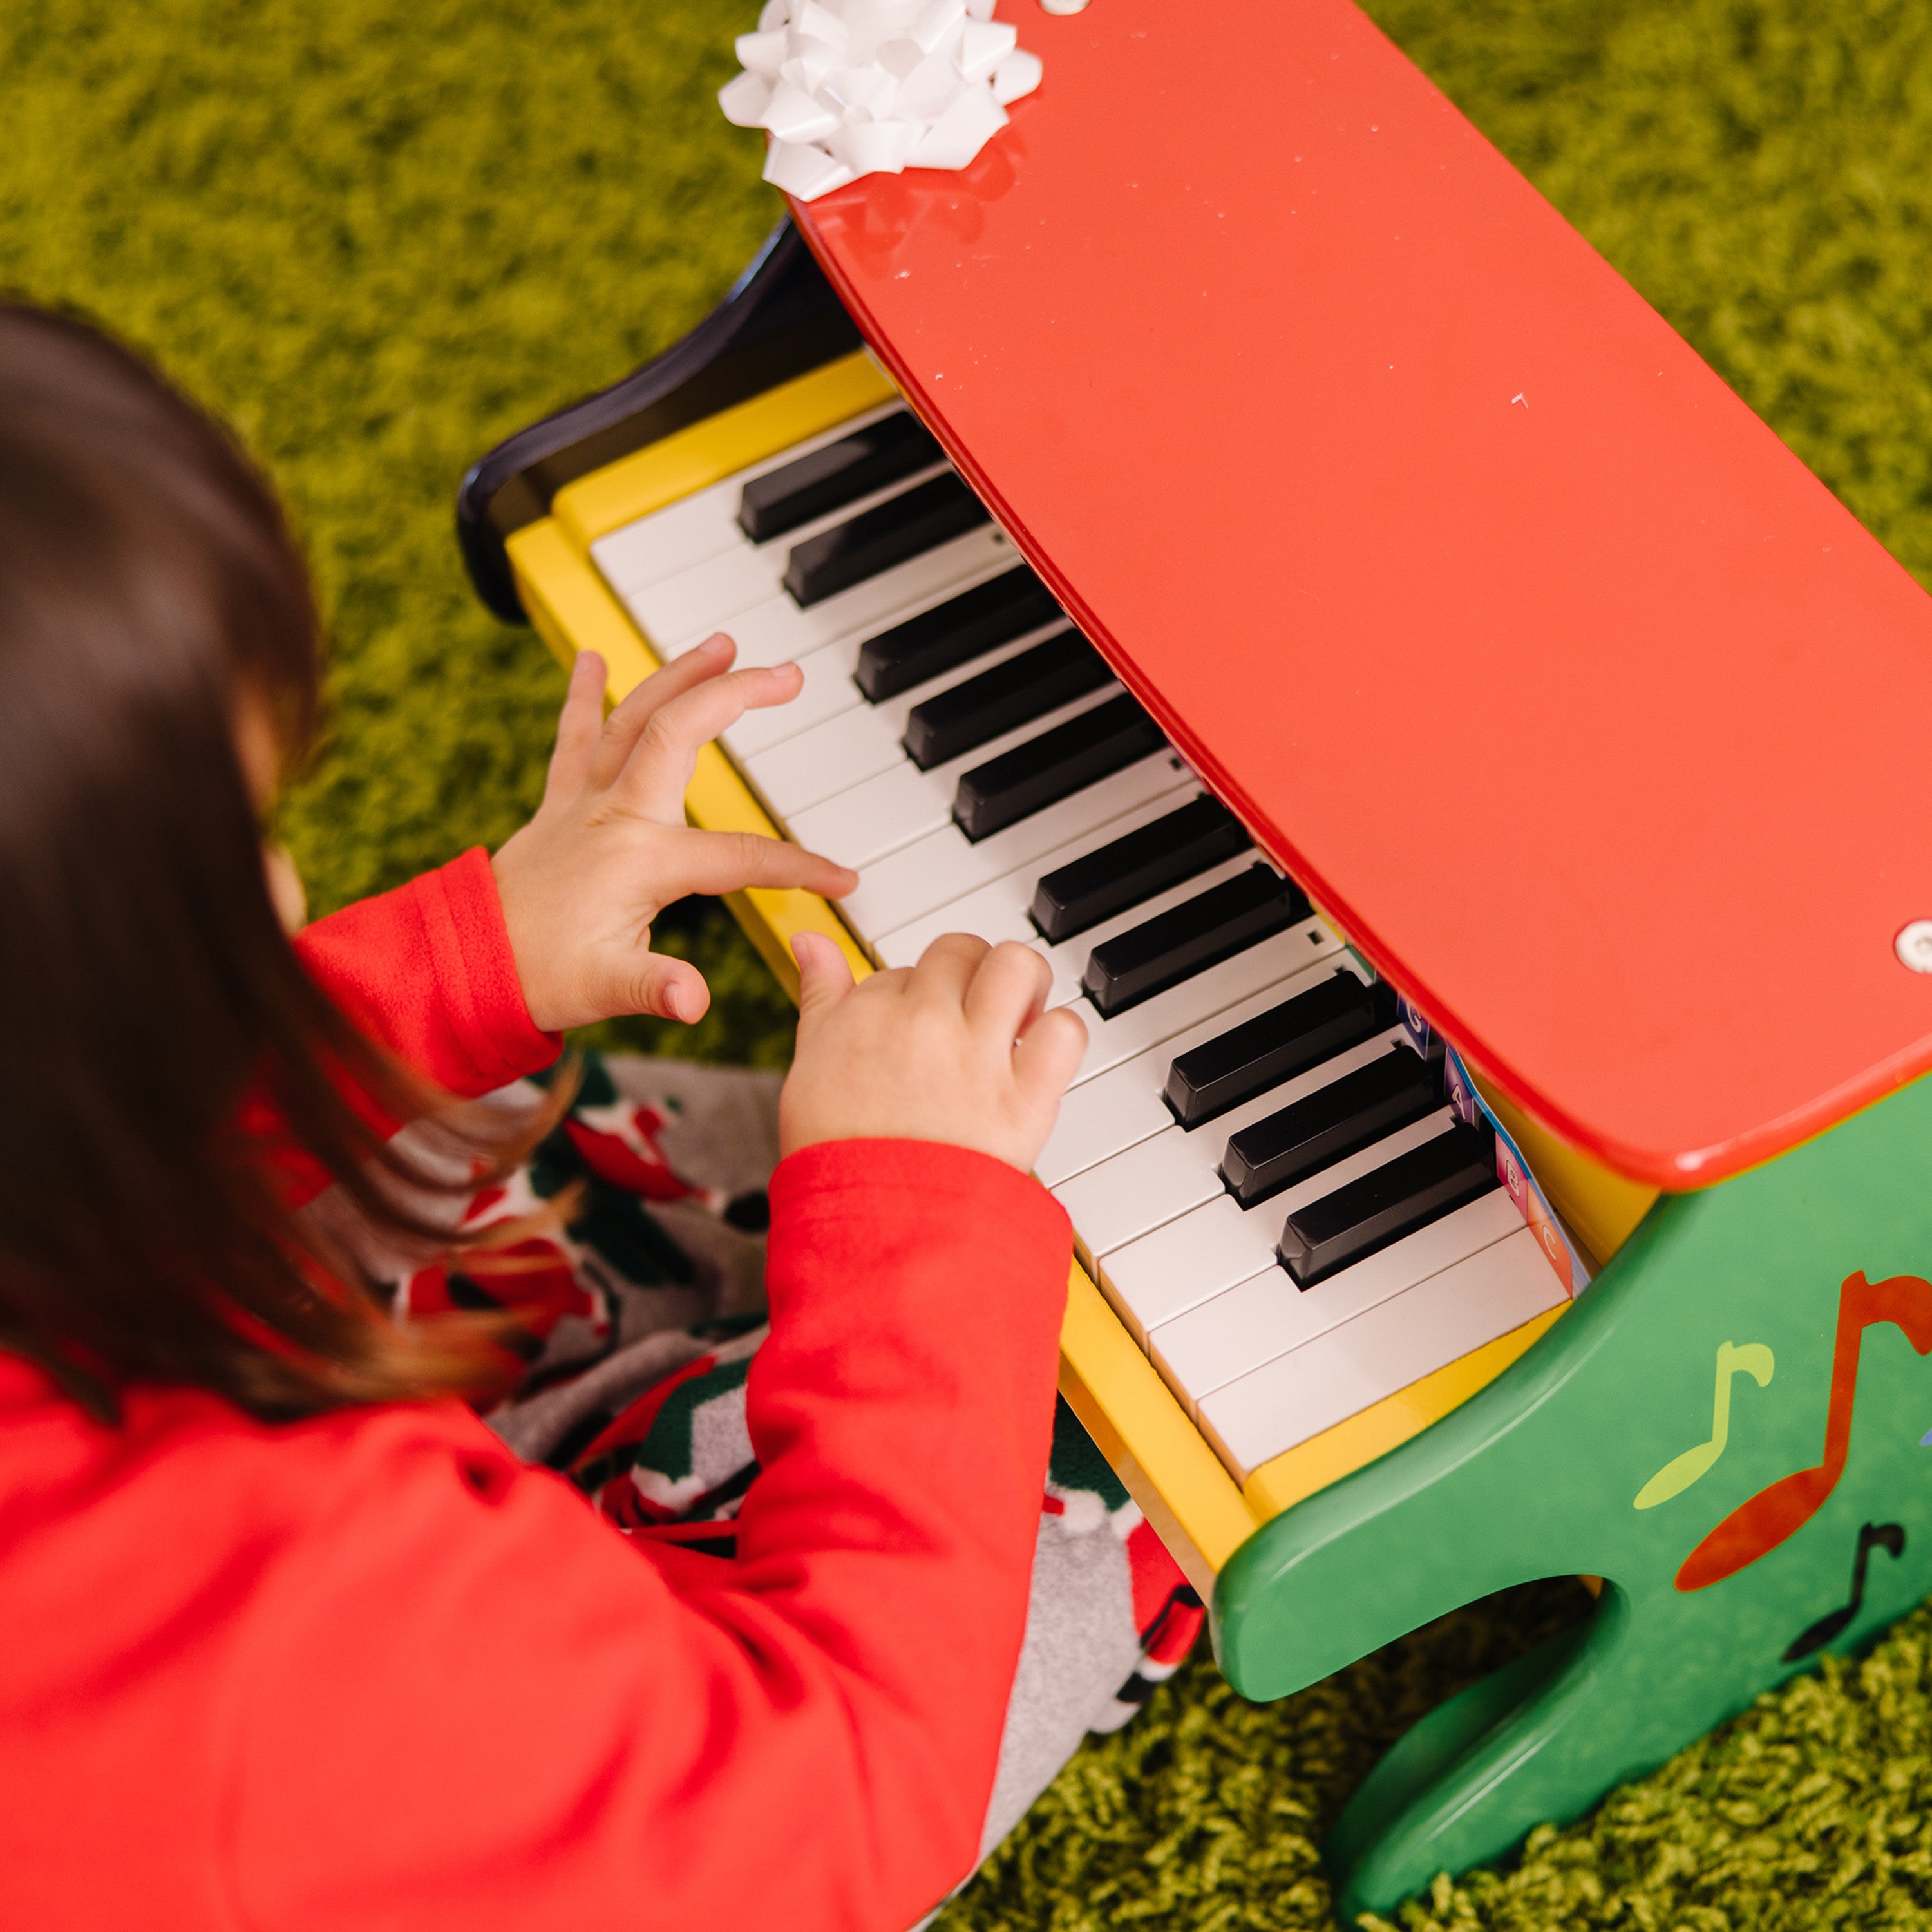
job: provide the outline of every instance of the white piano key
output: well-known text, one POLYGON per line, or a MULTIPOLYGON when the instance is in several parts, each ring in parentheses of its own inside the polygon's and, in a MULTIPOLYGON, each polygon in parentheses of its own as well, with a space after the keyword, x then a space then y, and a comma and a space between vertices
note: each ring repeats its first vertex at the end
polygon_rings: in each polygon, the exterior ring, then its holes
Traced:
POLYGON ((900 739, 904 727, 871 706, 843 711, 824 724, 744 760, 744 772, 772 812, 787 818, 908 761, 900 739))
POLYGON ((788 704, 748 712, 720 735, 726 749, 742 767, 750 758, 860 705, 863 702, 853 680, 862 640, 854 636, 808 653, 798 661, 803 676, 799 694, 788 704))
POLYGON ((932 934, 958 928, 950 913, 982 890, 996 888, 1018 892, 1023 914, 1040 874, 1054 865, 1172 807, 1199 789, 1190 772, 1172 752, 1163 749, 975 844, 952 825, 872 866, 862 874, 860 887, 841 906, 856 928, 874 944, 916 920, 940 920, 932 934))
POLYGON ((1277 1268, 1274 1244, 1278 1236, 1264 1222, 1242 1213, 1232 1197, 1224 1195, 1113 1252, 1111 1265, 1098 1268, 1098 1284, 1144 1349, 1150 1327, 1141 1310, 1163 1321, 1265 1271, 1277 1268))
MULTIPOLYGON (((800 694, 790 704, 749 714, 722 735, 728 748, 740 761, 866 703, 855 681, 860 652, 867 638, 887 626, 880 624, 838 640, 797 658, 804 679, 800 694)), ((960 579, 914 601, 892 622, 914 616, 1012 567, 1011 554, 1002 554, 960 579)), ((1021 642, 1037 642, 1064 623, 1058 619, 1021 642)), ((974 661, 973 668, 984 668, 998 659, 996 652, 974 661)), ((926 689, 943 688, 942 680, 934 680, 926 689)))
MULTIPOLYGON (((1036 936, 1022 908, 1016 910, 994 900, 990 912, 959 915, 950 907, 929 920, 919 922, 877 942, 874 948, 882 964, 890 968, 915 964, 935 938, 954 932, 968 932, 995 946, 1007 940, 1027 944, 1038 950, 1036 936)), ((1049 997, 1048 1005, 1064 1003, 1049 997)))
POLYGON ((592 542, 592 554, 605 580, 620 597, 664 580, 686 568, 749 542, 736 520, 744 484, 902 410, 896 401, 877 406, 667 506, 592 542))
POLYGON ((1300 1347, 1222 1387, 1200 1401, 1198 1416, 1202 1431, 1238 1480, 1244 1481, 1262 1464, 1509 1332, 1564 1300, 1564 1291, 1531 1231, 1519 1223, 1515 1232, 1300 1347))
POLYGON ((1088 1029, 1089 1044, 1074 1084, 1085 1082, 1212 1016, 1299 969, 1340 950, 1340 940, 1319 917, 1314 916, 1107 1021, 1084 998, 1075 1004, 1088 1029))
POLYGON ((1305 1292, 1278 1265, 1252 1277, 1148 1332, 1148 1353, 1192 1413, 1214 1390, 1398 1295, 1406 1289, 1524 1228, 1506 1190, 1498 1187, 1305 1292))
MULTIPOLYGON (((1028 895, 1016 913, 1004 921, 1004 930, 979 935, 993 939, 1013 938, 1028 944, 1046 958, 1054 976, 1046 1000, 1049 1006, 1067 1004, 1079 995, 1081 976, 1092 946, 1184 902, 1192 894, 1245 868, 1256 856, 1252 851, 1238 860, 1227 862, 1182 886, 1169 889, 1058 946, 1048 946, 1040 938, 1026 913, 1031 898, 1030 886, 1046 866, 1027 873, 1028 895)), ((963 929, 956 918, 947 922, 952 908, 879 941, 878 953, 887 965, 910 964, 938 932, 963 929)))
POLYGON ((1120 694, 1120 686, 1111 682, 958 758, 922 772, 908 759, 813 806, 783 817, 795 842, 857 869, 950 824, 958 778, 963 772, 1120 694))
POLYGON ((1066 1210, 1085 1255, 1095 1258, 1214 1199, 1225 1192, 1210 1163, 1192 1158, 1192 1149, 1168 1144, 1166 1134, 1140 1142, 1052 1191, 1066 1210))
POLYGON ((788 592, 779 592, 735 611, 728 620, 705 615, 679 630, 653 625, 646 612, 653 591, 626 598, 626 604, 663 658, 680 656, 718 628, 725 630, 738 645, 737 663, 747 668, 798 660, 828 644, 884 628, 928 601, 1012 565, 1016 554, 1004 532, 989 524, 936 547, 806 608, 801 609, 788 592))
POLYGON ((995 945, 1007 940, 1031 944, 1038 937, 1028 916, 1036 874, 1030 867, 1017 870, 875 941, 875 950, 887 965, 915 962, 934 940, 949 932, 966 932, 995 945))
MULTIPOLYGON (((1446 1106, 1346 1157, 1269 1200, 1245 1211, 1226 1192, 1100 1258, 1101 1286, 1143 1344, 1163 1324, 1172 1324, 1251 1278, 1273 1269, 1287 1291, 1306 1300, 1318 1291, 1300 1292, 1276 1260, 1276 1247, 1288 1215, 1448 1130, 1454 1118, 1446 1106)), ((1346 1302, 1346 1291, 1322 1305, 1332 1308, 1346 1302)), ((1253 1366, 1268 1356, 1256 1354, 1240 1365, 1253 1366)), ((1292 1340, 1268 1351, 1270 1355, 1294 1344, 1292 1340)), ((1185 1352, 1190 1345, 1185 1333, 1177 1344, 1185 1352)), ((1222 1331, 1210 1322, 1206 1328, 1217 1337, 1222 1331)), ((1189 1384, 1193 1395, 1205 1392, 1198 1384, 1189 1384)), ((1342 1315, 1358 1311, 1343 1305, 1342 1315)))
POLYGON ((878 941, 882 950, 893 944, 915 958, 933 939, 947 932, 966 931, 995 943, 1008 938, 1034 943, 1039 936, 1028 915, 1037 884, 1046 874, 1170 812, 1200 794, 1198 787, 1188 786, 1146 802, 940 908, 878 941))
POLYGON ((781 591, 787 558, 783 548, 776 545, 763 549, 746 544, 691 565, 659 582, 630 590, 624 599, 650 638, 694 639, 724 627, 734 616, 769 600, 781 591))
POLYGON ((854 868, 862 868, 948 821, 953 796, 950 790, 942 792, 909 760, 902 760, 897 766, 832 799, 793 815, 787 822, 790 836, 798 843, 854 868))
POLYGON ((1081 996, 1082 977, 1092 950, 1106 941, 1185 902, 1198 894, 1246 872, 1261 856, 1252 848, 1232 859, 1222 861, 1192 878, 1165 890, 1054 946, 1034 937, 1034 949, 1045 956, 1054 975, 1047 1004, 1055 1006, 1066 1004, 1081 996))
MULTIPOLYGON (((1172 1059, 1319 984, 1336 969, 1364 976, 1352 956, 1345 952, 1325 956, 1103 1074, 1070 1090, 1063 1100, 1054 1128, 1036 1165, 1036 1174, 1050 1189, 1113 1154, 1175 1125, 1162 1096, 1172 1059)), ((1218 1119, 1196 1130, 1196 1135, 1211 1134, 1220 1124, 1218 1119)))
POLYGON ((1219 1166, 1229 1136, 1383 1056, 1406 1037, 1398 1026, 1349 1048, 1190 1133, 1174 1124, 1162 1106, 1165 1127, 1052 1188, 1089 1254, 1100 1258, 1192 1209, 1225 1195, 1219 1166))
POLYGON ((746 772, 776 812, 786 816, 821 801, 892 767, 906 756, 902 742, 910 711, 918 704, 1070 627, 1063 619, 881 704, 858 704, 744 761, 746 772))

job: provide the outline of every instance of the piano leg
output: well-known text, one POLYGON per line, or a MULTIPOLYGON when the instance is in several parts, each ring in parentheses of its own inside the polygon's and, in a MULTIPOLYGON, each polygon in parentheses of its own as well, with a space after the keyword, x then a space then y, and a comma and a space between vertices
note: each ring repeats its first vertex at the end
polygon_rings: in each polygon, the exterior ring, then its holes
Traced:
POLYGON ((1855 1648, 1932 1588, 1932 1191, 1924 1179, 1932 1130, 1932 1082, 1922 1081, 1774 1162, 1702 1193, 1665 1197, 1571 1312, 1505 1373, 1420 1436, 1263 1526, 1220 1573, 1212 1610, 1217 1656, 1237 1688, 1258 1699, 1286 1695, 1460 1604, 1538 1576, 1577 1573, 1606 1580, 1593 1621, 1453 1700, 1399 1742, 1343 1814, 1328 1847, 1342 1917, 1389 1910, 1434 1877, 1503 1856, 1538 1822, 1575 1819, 1618 1782, 1654 1767, 1824 1652, 1855 1648))

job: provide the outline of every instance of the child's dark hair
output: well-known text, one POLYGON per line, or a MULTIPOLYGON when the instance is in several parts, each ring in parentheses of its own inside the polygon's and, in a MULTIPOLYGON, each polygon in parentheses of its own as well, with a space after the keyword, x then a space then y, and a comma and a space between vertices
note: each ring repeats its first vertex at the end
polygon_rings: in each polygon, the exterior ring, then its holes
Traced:
MULTIPOLYGON (((307 976, 278 921, 265 878, 260 830, 236 738, 248 717, 270 720, 285 760, 305 752, 317 723, 319 626, 308 577, 273 493, 229 435, 138 358, 88 326, 22 304, 0 304, 0 1344, 35 1360, 104 1418, 130 1382, 191 1382, 219 1391, 262 1417, 290 1416, 347 1403, 484 1387, 509 1364, 487 1325, 396 1328, 311 1218, 291 1210, 272 1168, 272 1142, 244 1131, 242 1114, 266 1101, 378 1234, 422 1238, 430 1228, 405 1202, 468 1191, 388 1147, 344 1096, 345 1084, 394 1119, 418 1116, 444 1099, 356 1030, 307 976)), ((500 1136, 473 1149, 494 1169, 524 1150, 500 1136)))

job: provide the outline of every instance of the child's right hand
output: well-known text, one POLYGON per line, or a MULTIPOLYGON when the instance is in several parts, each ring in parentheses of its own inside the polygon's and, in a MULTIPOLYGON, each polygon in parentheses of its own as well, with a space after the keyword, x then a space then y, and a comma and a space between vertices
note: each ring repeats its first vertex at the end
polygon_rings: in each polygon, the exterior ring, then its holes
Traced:
POLYGON ((726 894, 752 886, 798 889, 837 897, 858 883, 850 870, 776 838, 696 830, 686 824, 683 799, 701 748, 750 709, 785 703, 798 694, 802 676, 796 664, 732 672, 735 645, 718 634, 641 681, 605 718, 604 660, 587 650, 576 658, 542 802, 534 817, 490 860, 517 970, 532 1023, 546 1032, 588 1024, 619 1014, 644 1013, 692 1023, 706 1011, 710 990, 694 964, 650 950, 651 925, 666 904, 689 893, 726 894))
POLYGON ((828 938, 802 932, 792 942, 802 976, 796 1056, 779 1099, 779 1142, 784 1154, 821 1142, 855 1138, 910 1138, 960 1144, 1030 1172, 1052 1127, 1060 1099, 1086 1048, 1086 1027, 1070 1008, 1042 1011, 1052 977, 1046 961, 1028 946, 952 934, 934 940, 914 967, 877 973, 856 987, 843 953, 828 938))

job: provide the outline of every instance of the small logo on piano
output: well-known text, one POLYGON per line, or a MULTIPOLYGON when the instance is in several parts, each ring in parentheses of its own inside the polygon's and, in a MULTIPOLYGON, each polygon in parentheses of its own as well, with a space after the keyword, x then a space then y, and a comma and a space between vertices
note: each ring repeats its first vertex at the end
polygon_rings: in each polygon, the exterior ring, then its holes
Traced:
POLYGON ((1921 974, 1932 973, 1932 920, 1922 919, 1910 922, 1900 931, 1894 940, 1894 950, 1900 962, 1910 970, 1921 974))

